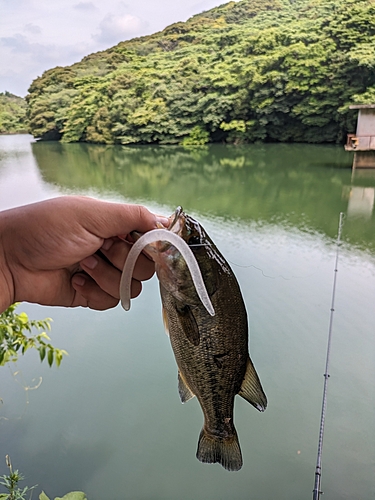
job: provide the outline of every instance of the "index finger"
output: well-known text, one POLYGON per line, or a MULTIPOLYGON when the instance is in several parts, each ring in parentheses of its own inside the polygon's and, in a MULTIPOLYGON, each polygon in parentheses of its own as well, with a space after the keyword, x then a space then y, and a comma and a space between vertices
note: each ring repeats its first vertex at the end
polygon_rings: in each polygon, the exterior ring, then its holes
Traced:
POLYGON ((145 232, 158 228, 158 222, 167 227, 169 223, 168 218, 155 215, 142 205, 113 203, 109 202, 95 200, 90 198, 83 198, 77 197, 75 200, 75 209, 80 215, 81 223, 84 228, 95 235, 105 239, 120 235, 127 234, 135 230, 141 232, 145 232))

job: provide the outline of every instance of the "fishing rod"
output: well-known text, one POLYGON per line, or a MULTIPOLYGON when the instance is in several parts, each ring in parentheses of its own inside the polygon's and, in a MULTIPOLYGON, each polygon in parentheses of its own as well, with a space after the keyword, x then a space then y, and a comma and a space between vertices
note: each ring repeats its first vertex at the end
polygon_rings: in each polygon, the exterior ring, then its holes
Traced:
POLYGON ((329 367, 331 344, 333 320, 334 306, 335 302, 336 286, 338 267, 339 251, 341 243, 341 236, 344 218, 344 213, 340 212, 336 245, 336 253, 333 284, 331 305, 327 347, 324 380, 323 397, 321 413, 320 427, 317 458, 315 474, 315 480, 313 492, 313 500, 320 500, 321 494, 322 494, 321 487, 322 463, 322 455, 324 431, 327 401, 327 391, 329 375, 329 367))

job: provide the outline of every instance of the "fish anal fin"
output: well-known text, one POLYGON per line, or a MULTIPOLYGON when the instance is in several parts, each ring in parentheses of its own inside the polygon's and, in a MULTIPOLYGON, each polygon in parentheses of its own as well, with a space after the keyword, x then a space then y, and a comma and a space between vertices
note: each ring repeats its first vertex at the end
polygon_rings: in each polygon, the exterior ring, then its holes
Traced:
POLYGON ((197 453, 196 456, 198 460, 204 463, 220 463, 227 471, 237 471, 241 469, 242 465, 242 456, 236 432, 229 439, 220 439, 216 436, 211 435, 203 429, 202 430, 199 437, 197 453))
POLYGON ((258 376, 256 371, 250 359, 248 357, 246 372, 239 392, 238 393, 241 397, 245 399, 257 409, 262 412, 266 409, 267 405, 267 398, 264 392, 258 376))
POLYGON ((182 403, 185 403, 191 399, 195 396, 191 390, 188 386, 180 372, 178 372, 178 389, 180 397, 182 403))

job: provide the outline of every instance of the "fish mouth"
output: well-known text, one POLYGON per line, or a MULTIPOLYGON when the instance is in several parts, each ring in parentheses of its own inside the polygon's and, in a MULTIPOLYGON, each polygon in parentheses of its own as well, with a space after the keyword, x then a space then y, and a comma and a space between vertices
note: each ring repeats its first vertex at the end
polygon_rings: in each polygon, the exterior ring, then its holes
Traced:
MULTIPOLYGON (((178 206, 173 214, 168 218, 170 222, 167 230, 178 233, 181 229, 184 224, 185 219, 185 215, 181 206, 178 206)), ((144 233, 136 231, 132 231, 130 234, 131 238, 136 242, 144 233)), ((158 229, 166 229, 162 224, 157 222, 158 229)))
POLYGON ((175 211, 170 217, 171 220, 172 218, 169 228, 170 231, 177 232, 181 229, 180 227, 176 228, 176 226, 180 226, 181 224, 181 219, 185 219, 185 215, 181 206, 178 206, 175 211))
MULTIPOLYGON (((181 206, 178 206, 173 214, 169 218, 170 223, 167 229, 172 232, 180 235, 185 225, 185 215, 181 206)), ((149 244, 143 249, 143 253, 149 258, 154 261, 157 254, 161 252, 167 252, 169 249, 174 248, 170 243, 160 240, 149 244)), ((129 234, 135 243, 144 233, 134 231, 129 234)), ((166 229, 164 226, 158 223, 158 229, 166 229)))

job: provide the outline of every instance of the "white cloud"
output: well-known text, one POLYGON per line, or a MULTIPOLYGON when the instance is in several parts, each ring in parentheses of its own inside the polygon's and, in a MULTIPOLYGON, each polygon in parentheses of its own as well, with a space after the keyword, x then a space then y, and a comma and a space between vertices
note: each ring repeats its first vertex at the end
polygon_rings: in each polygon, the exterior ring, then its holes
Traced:
POLYGON ((40 26, 30 23, 29 23, 25 25, 23 31, 29 33, 33 35, 36 35, 41 34, 42 30, 41 30, 40 26))
POLYGON ((184 20, 194 14, 225 2, 226 0, 128 0, 66 0, 62 2, 41 0, 0 0, 0 37, 0 75, 0 92, 6 90, 24 97, 32 80, 50 68, 73 64, 89 54, 106 49, 124 40, 153 33, 175 22, 184 20))
POLYGON ((0 46, 14 57, 17 57, 21 55, 28 57, 30 62, 35 61, 44 62, 42 63, 50 64, 63 56, 68 56, 78 53, 75 45, 65 46, 50 44, 33 43, 28 40, 28 38, 20 34, 16 34, 13 36, 0 38, 0 46))
POLYGON ((80 2, 77 4, 73 5, 73 8, 79 10, 86 12, 95 11, 97 10, 97 8, 94 4, 93 2, 80 2))
POLYGON ((147 24, 139 18, 135 16, 127 14, 121 15, 117 15, 108 13, 99 24, 99 33, 94 35, 93 34, 93 39, 98 42, 103 43, 114 44, 140 34, 145 29, 147 24))
POLYGON ((80 60, 90 51, 90 46, 80 43, 69 45, 46 44, 30 42, 28 38, 20 33, 13 36, 0 38, 0 51, 1 55, 0 74, 0 91, 7 90, 17 95, 24 96, 33 79, 41 75, 46 70, 56 66, 62 66, 71 64, 80 60))

